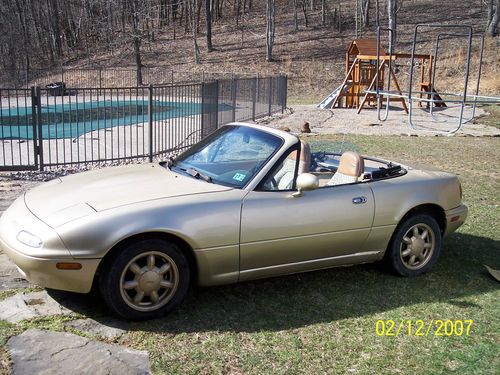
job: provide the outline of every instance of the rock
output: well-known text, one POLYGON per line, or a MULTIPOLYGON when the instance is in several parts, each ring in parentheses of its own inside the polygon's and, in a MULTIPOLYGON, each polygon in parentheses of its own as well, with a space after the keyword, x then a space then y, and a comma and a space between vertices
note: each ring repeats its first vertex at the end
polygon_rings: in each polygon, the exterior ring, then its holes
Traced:
POLYGON ((301 127, 301 133, 311 133, 310 125, 309 122, 304 122, 304 123, 301 127))
POLYGON ((13 262, 4 254, 0 254, 0 291, 8 290, 12 289, 29 287, 29 282, 23 278, 23 276, 18 272, 17 268, 13 262))
POLYGON ((12 323, 16 323, 22 320, 40 317, 58 315, 69 315, 72 311, 62 306, 58 302, 48 295, 46 291, 39 291, 41 292, 19 293, 0 302, 0 319, 5 320, 12 323))
POLYGON ((121 375, 132 374, 151 374, 148 352, 131 349, 121 346, 102 343, 94 341, 69 333, 62 333, 33 329, 29 329, 20 335, 12 337, 8 342, 7 347, 12 360, 12 374, 36 374, 40 375, 65 374, 117 374, 121 375))
POLYGON ((291 129, 290 128, 285 126, 282 126, 277 129, 287 132, 291 132, 291 129))
POLYGON ((111 320, 111 319, 100 322, 96 321, 92 319, 79 319, 74 321, 66 322, 64 325, 75 329, 79 331, 96 335, 108 339, 113 339, 118 338, 124 334, 125 330, 117 327, 120 327, 124 324, 117 320, 111 320))

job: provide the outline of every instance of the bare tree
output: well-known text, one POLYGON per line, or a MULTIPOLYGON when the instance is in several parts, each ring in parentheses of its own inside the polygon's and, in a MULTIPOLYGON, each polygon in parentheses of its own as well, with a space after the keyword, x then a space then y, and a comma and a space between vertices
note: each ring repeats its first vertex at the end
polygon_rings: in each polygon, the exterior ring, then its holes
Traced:
POLYGON ((302 0, 302 9, 304 17, 305 27, 307 28, 308 26, 308 22, 307 9, 307 5, 306 1, 308 0, 302 0))
MULTIPOLYGON (((393 37, 391 41, 390 39, 390 45, 391 43, 395 44, 397 39, 397 34, 396 30, 397 26, 397 21, 398 1, 396 0, 387 0, 387 6, 388 24, 388 28, 392 29, 393 31, 393 37)), ((389 45, 389 49, 394 46, 389 45)))
POLYGON ((198 0, 191 0, 189 1, 190 9, 192 28, 193 46, 194 60, 195 64, 199 64, 200 60, 200 52, 199 47, 197 41, 197 18, 196 14, 198 7, 198 0))
POLYGON ((486 31, 487 35, 493 37, 497 36, 497 30, 499 22, 500 14, 500 0, 489 0, 488 3, 488 15, 486 31))
POLYGON ((321 0, 321 14, 322 26, 325 26, 326 24, 326 0, 321 0))
POLYGON ((206 30, 207 50, 208 52, 212 52, 214 49, 213 50, 212 39, 212 14, 211 9, 212 7, 211 0, 205 0, 206 25, 206 30))
POLYGON ((267 0, 266 15, 266 21, 267 19, 266 28, 266 61, 270 62, 273 60, 272 51, 274 43, 275 35, 275 0, 267 0))
POLYGON ((297 0, 293 0, 294 18, 294 25, 295 31, 297 31, 299 30, 298 23, 298 19, 297 4, 297 0))
POLYGON ((369 18, 370 4, 370 0, 361 0, 360 6, 361 8, 361 13, 362 23, 363 27, 368 27, 369 25, 369 18))
POLYGON ((341 32, 342 30, 342 21, 341 4, 341 0, 339 0, 338 3, 338 19, 337 17, 338 23, 338 31, 341 32))

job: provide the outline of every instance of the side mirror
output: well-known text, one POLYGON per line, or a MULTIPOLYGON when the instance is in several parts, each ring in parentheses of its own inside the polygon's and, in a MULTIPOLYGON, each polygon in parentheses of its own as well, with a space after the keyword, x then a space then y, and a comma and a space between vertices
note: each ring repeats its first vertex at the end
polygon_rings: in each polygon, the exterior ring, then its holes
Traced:
POLYGON ((318 188, 319 184, 318 178, 314 175, 309 173, 303 173, 298 176, 296 181, 297 191, 292 194, 293 197, 298 197, 302 196, 304 191, 314 190, 314 189, 318 188))

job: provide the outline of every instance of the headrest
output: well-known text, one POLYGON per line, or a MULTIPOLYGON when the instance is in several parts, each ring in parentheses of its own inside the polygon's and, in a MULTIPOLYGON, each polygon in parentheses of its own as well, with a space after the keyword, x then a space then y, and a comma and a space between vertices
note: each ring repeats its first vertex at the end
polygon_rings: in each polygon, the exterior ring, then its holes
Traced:
POLYGON ((360 177, 364 170, 364 159, 357 153, 352 151, 348 151, 343 153, 340 159, 339 166, 337 171, 347 176, 360 177))

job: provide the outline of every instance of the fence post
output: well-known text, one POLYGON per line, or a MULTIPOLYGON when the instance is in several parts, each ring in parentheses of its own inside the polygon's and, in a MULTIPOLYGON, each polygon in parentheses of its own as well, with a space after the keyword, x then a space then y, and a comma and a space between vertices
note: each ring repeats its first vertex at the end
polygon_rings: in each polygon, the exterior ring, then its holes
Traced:
POLYGON ((284 112, 286 108, 287 96, 287 77, 286 75, 282 75, 280 78, 281 96, 282 113, 284 113, 284 112))
POLYGON ((153 162, 153 86, 151 83, 148 87, 148 115, 149 137, 149 162, 153 162))
POLYGON ((268 77, 268 83, 269 87, 268 94, 268 116, 271 116, 271 112, 272 108, 271 106, 272 100, 272 88, 273 90, 272 83, 272 77, 268 77))
POLYGON ((34 145, 37 149, 40 171, 44 170, 43 144, 42 122, 41 105, 41 90, 39 86, 35 86, 35 97, 31 99, 35 101, 36 111, 36 122, 37 130, 36 139, 34 139, 34 145))
POLYGON ((99 85, 100 90, 102 87, 102 68, 100 65, 98 69, 99 85))
POLYGON ((206 87, 204 82, 202 82, 201 85, 201 136, 203 139, 205 124, 205 110, 206 106, 205 99, 205 93, 206 87))
POLYGON ((61 82, 64 82, 64 68, 65 67, 61 66, 61 82))
POLYGON ((252 86, 253 91, 252 106, 252 121, 255 121, 256 110, 257 92, 257 78, 253 78, 252 80, 253 84, 252 86))
POLYGON ((237 80, 236 80, 233 75, 231 82, 231 89, 232 109, 232 121, 235 122, 236 120, 236 99, 237 95, 236 94, 237 84, 237 80))

